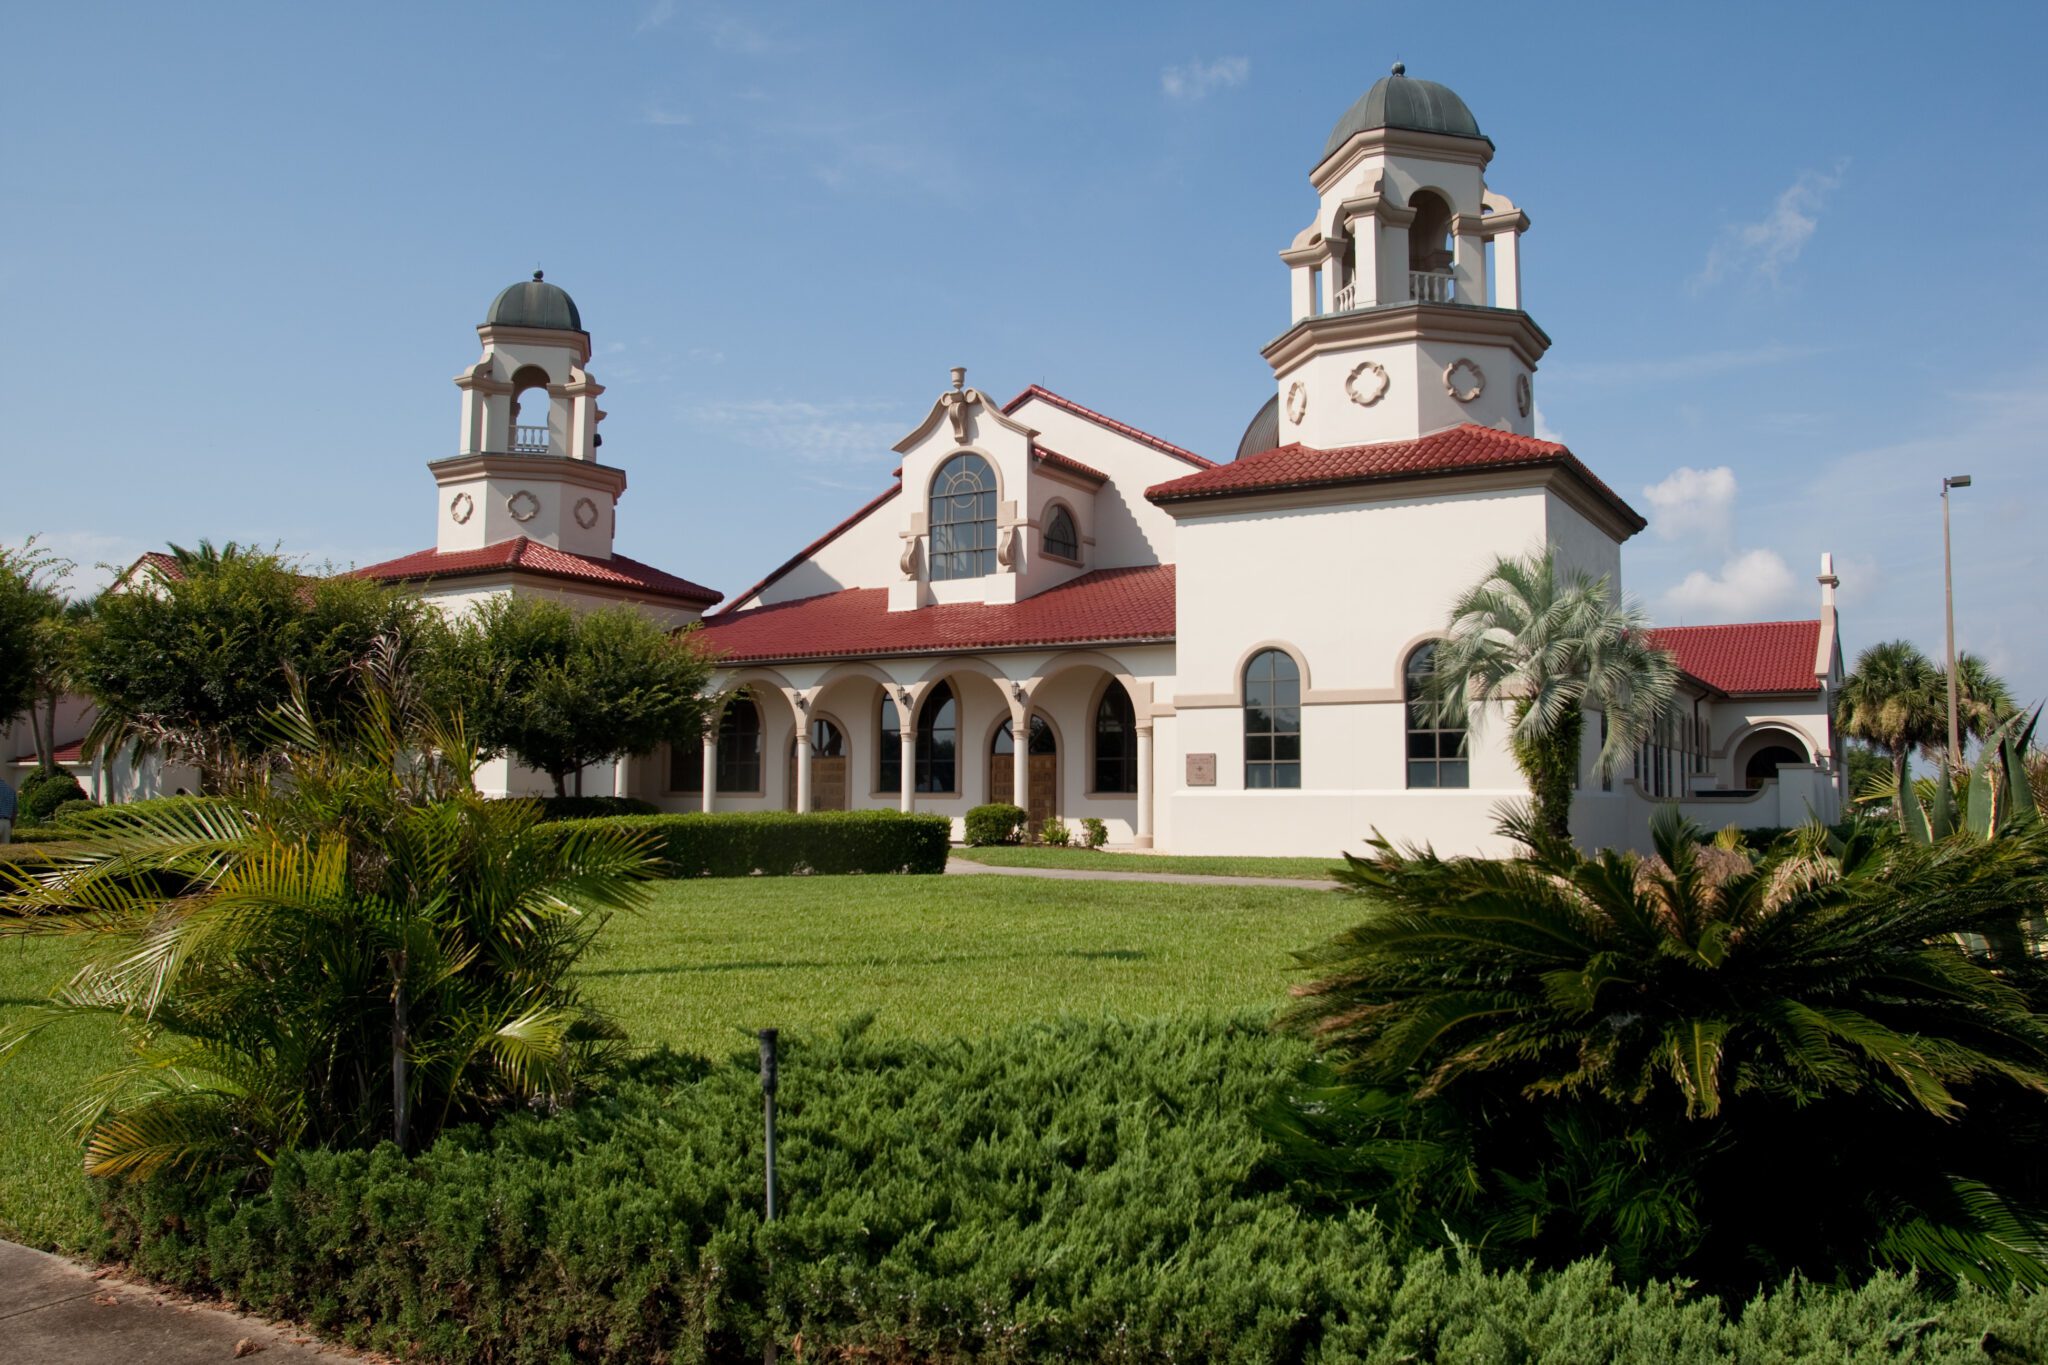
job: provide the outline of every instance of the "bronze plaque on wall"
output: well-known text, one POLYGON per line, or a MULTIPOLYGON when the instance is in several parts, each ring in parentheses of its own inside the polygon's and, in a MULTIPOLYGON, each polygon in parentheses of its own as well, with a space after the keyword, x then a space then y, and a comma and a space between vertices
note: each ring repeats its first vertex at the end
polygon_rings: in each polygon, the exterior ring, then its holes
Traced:
POLYGON ((1217 757, 1214 753, 1191 753, 1186 756, 1186 782, 1189 787, 1212 787, 1216 785, 1217 757))

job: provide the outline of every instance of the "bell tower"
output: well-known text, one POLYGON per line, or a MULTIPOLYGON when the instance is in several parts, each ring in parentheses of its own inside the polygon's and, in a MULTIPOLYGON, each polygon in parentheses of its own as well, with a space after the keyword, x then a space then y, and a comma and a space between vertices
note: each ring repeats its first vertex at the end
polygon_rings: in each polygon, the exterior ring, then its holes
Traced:
POLYGON ((1495 149, 1459 96, 1440 84, 1408 77, 1398 63, 1340 118, 1309 178, 1320 199, 1316 217, 1280 255, 1290 270, 1291 326, 1263 350, 1277 380, 1277 443, 1328 448, 1408 439, 1468 422, 1526 435, 1534 431, 1533 373, 1550 340, 1521 309, 1519 242, 1528 217, 1484 181, 1495 149))
POLYGON ((598 463, 601 385, 587 371, 592 346, 572 297, 536 270, 531 280, 516 283, 497 294, 477 332, 484 348, 481 359, 454 380, 462 395, 459 453, 430 463, 437 483, 437 547, 443 554, 475 549, 522 536, 570 553, 611 559, 617 501, 627 484, 624 470, 598 463))

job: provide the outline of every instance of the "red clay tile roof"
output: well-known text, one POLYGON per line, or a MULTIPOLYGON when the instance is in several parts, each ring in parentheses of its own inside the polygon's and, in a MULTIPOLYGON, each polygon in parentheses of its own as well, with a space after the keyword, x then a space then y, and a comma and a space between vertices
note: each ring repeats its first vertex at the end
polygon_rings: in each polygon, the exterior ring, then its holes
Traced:
POLYGON ((1494 469, 1559 467, 1571 472, 1636 530, 1644 528, 1646 521, 1562 445, 1468 423, 1415 439, 1327 449, 1314 448, 1297 443, 1276 447, 1235 461, 1150 487, 1146 497, 1159 504, 1294 489, 1306 489, 1399 480, 1494 469))
POLYGON ((1037 398, 1161 452, 1193 464, 1202 469, 1215 468, 1215 462, 1127 424, 1115 420, 1034 384, 1004 405, 1002 411, 1009 416, 1030 399, 1037 398))
POLYGON ((890 613, 887 589, 854 589, 709 617, 699 638, 729 663, 947 653, 979 649, 1117 642, 1167 642, 1175 635, 1175 570, 1170 564, 1096 570, 1014 604, 940 604, 890 613))
MULTIPOLYGON (((83 738, 58 745, 54 753, 54 760, 60 764, 76 764, 83 761, 82 750, 83 738)), ((33 752, 16 756, 10 763, 15 767, 39 762, 39 756, 33 752)))
POLYGON ((444 553, 430 549, 351 571, 353 576, 389 581, 410 581, 471 576, 501 572, 525 573, 606 587, 698 605, 718 602, 720 593, 622 555, 603 560, 563 551, 521 536, 475 550, 444 553))
MULTIPOLYGON (((733 598, 718 614, 731 614, 742 603, 765 589, 844 533, 901 491, 900 483, 881 493, 777 567, 748 589, 733 598)), ((900 477, 900 465, 894 473, 900 477)))
POLYGON ((1820 686, 1814 671, 1821 626, 1819 620, 1805 620, 1704 626, 1658 628, 1651 632, 1652 642, 1676 655, 1679 666, 1688 674, 1729 695, 1816 692, 1820 686))
POLYGON ((1100 484, 1108 482, 1107 475, 1079 461, 1058 453, 1034 442, 1033 446, 1034 458, 1042 463, 1100 484))

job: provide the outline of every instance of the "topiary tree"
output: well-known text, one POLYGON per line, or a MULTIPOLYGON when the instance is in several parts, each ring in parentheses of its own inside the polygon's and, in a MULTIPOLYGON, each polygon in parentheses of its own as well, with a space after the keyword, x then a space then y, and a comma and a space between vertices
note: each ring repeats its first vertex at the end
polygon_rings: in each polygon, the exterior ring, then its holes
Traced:
POLYGON ((24 825, 35 826, 53 819, 58 809, 68 803, 87 799, 84 788, 70 772, 60 769, 38 769, 23 779, 20 792, 20 817, 24 825))
POLYGON ((497 596, 486 601, 469 620, 457 626, 449 654, 449 690, 462 697, 462 711, 486 752, 509 753, 552 778, 557 796, 568 795, 568 779, 590 765, 651 751, 664 742, 683 742, 700 734, 711 704, 704 694, 713 666, 688 632, 670 632, 626 605, 579 613, 551 600, 497 596))

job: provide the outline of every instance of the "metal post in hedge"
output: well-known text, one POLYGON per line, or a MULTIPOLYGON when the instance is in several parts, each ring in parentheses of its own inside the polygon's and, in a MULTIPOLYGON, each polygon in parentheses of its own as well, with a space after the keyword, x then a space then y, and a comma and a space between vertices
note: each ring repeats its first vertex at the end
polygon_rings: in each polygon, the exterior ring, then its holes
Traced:
MULTIPOLYGON (((761 1083, 764 1101, 765 1144, 764 1149, 765 1183, 765 1222, 773 1222, 777 1215, 776 1155, 776 1096, 778 1081, 778 1029, 767 1028, 758 1031, 761 1083)), ((778 1345, 772 1334, 764 1346, 764 1365, 775 1365, 778 1358, 778 1345)))

